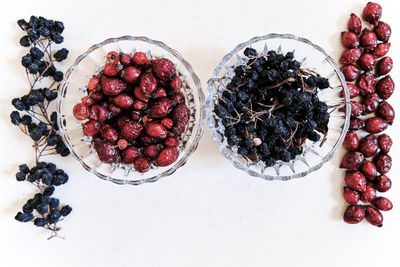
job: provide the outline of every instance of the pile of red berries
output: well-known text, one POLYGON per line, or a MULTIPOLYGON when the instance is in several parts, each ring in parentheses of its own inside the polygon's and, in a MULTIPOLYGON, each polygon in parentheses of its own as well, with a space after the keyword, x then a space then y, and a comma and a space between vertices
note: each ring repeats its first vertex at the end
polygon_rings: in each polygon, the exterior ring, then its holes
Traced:
POLYGON ((73 112, 76 119, 81 120, 89 119, 83 125, 83 131, 86 136, 92 137, 92 143, 101 161, 107 163, 114 163, 133 164, 135 170, 142 173, 148 171, 152 164, 162 167, 167 166, 176 161, 179 155, 178 149, 180 136, 184 132, 190 116, 189 110, 185 103, 185 97, 180 90, 183 84, 172 62, 165 58, 159 58, 149 59, 144 52, 137 52, 132 55, 112 51, 107 54, 107 61, 102 71, 91 78, 87 86, 88 95, 82 98, 82 102, 75 105, 73 112))
POLYGON ((383 217, 380 211, 386 211, 392 209, 392 204, 390 200, 384 197, 378 197, 377 192, 387 192, 391 187, 391 181, 386 175, 392 165, 392 159, 388 153, 392 145, 392 140, 387 134, 375 135, 382 132, 393 123, 395 115, 394 108, 386 101, 394 92, 394 82, 388 73, 392 70, 393 63, 392 59, 386 55, 390 47, 389 39, 391 34, 391 29, 388 24, 380 20, 382 9, 380 4, 369 2, 365 7, 362 14, 363 19, 374 26, 372 29, 366 28, 361 31, 362 22, 355 14, 351 14, 348 24, 349 31, 341 33, 342 43, 347 49, 343 52, 339 63, 344 64, 341 69, 345 77, 350 92, 351 104, 351 118, 349 131, 346 135, 343 145, 349 152, 342 158, 342 167, 347 170, 345 181, 347 185, 344 189, 344 198, 349 205, 344 214, 344 222, 352 224, 360 223, 365 217, 368 222, 378 227, 382 226, 383 217), (355 131, 362 129, 370 134, 360 139, 355 131), (368 205, 359 205, 360 201, 368 205))

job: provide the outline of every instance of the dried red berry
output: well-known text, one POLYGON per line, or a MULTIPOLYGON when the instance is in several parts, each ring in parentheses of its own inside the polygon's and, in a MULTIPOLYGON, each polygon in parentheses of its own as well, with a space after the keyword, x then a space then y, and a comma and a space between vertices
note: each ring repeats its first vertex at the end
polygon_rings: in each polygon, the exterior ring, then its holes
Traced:
POLYGON ((97 121, 103 121, 107 119, 109 115, 108 109, 104 107, 99 105, 92 105, 90 108, 89 115, 90 119, 97 121))
POLYGON ((113 64, 107 64, 104 66, 103 73, 109 77, 117 76, 119 74, 119 70, 117 65, 113 64))
POLYGON ((376 70, 377 75, 381 76, 384 75, 388 74, 392 69, 393 65, 393 61, 391 57, 384 57, 378 62, 376 70))
POLYGON ((106 76, 102 76, 101 79, 101 84, 102 92, 106 95, 114 96, 117 95, 126 89, 127 87, 126 83, 117 78, 107 78, 106 76))
POLYGON ((385 134, 381 134, 383 135, 378 136, 378 146, 381 151, 382 152, 387 153, 389 152, 391 148, 393 143, 392 140, 389 135, 385 134))
POLYGON ((121 133, 122 137, 128 140, 131 140, 136 138, 139 137, 143 129, 143 125, 137 122, 132 121, 128 121, 123 125, 121 129, 121 133))
POLYGON ((140 80, 140 84, 139 86, 141 90, 146 97, 150 97, 152 94, 157 88, 157 81, 151 70, 149 69, 141 76, 140 80))
POLYGON ((395 85, 390 75, 388 75, 381 79, 380 79, 376 85, 376 91, 380 97, 384 100, 388 99, 392 94, 393 94, 395 85))
POLYGON ((144 66, 150 63, 145 53, 143 52, 137 52, 135 53, 134 53, 131 59, 132 63, 139 66, 144 66))
POLYGON ((144 157, 139 157, 134 160, 134 166, 135 170, 142 173, 147 172, 150 168, 150 163, 148 159, 144 157))
POLYGON ((377 170, 375 164, 368 160, 365 160, 361 166, 360 169, 360 171, 364 174, 367 179, 367 180, 372 182, 376 180, 377 172, 377 170))
POLYGON ((365 192, 366 190, 366 186, 367 182, 366 178, 361 172, 357 171, 353 171, 351 172, 347 172, 345 176, 345 181, 348 187, 358 191, 365 192))
POLYGON ((133 106, 134 100, 132 97, 127 94, 120 94, 113 98, 111 98, 111 102, 115 105, 121 108, 122 109, 129 109, 133 106))
POLYGON ((379 41, 388 42, 391 35, 391 29, 390 25, 382 21, 379 21, 377 25, 375 26, 373 30, 375 33, 379 41))
POLYGON ((117 118, 117 125, 119 129, 123 129, 121 128, 127 123, 131 121, 127 116, 121 116, 117 118))
POLYGON ((152 144, 145 147, 144 148, 143 153, 145 156, 150 158, 153 159, 157 157, 160 151, 159 147, 157 145, 153 144, 152 144))
POLYGON ((119 55, 120 59, 120 63, 125 66, 127 66, 131 64, 131 58, 129 54, 123 53, 121 52, 119 55))
POLYGON ((364 219, 365 215, 365 211, 363 207, 359 205, 349 205, 345 210, 343 218, 346 223, 351 224, 356 224, 360 222, 364 219))
MULTIPOLYGON (((360 87, 359 89, 356 85, 349 83, 347 83, 347 85, 349 92, 349 97, 352 98, 353 98, 359 95, 360 93, 360 87)), ((344 94, 343 89, 340 94, 340 96, 344 96, 344 94)))
POLYGON ((372 225, 380 227, 383 225, 383 217, 379 210, 373 206, 371 205, 367 205, 365 209, 365 217, 368 222, 372 225))
POLYGON ((89 80, 88 86, 88 90, 91 91, 96 91, 100 83, 100 79, 98 77, 94 76, 89 80))
POLYGON ((348 27, 349 31, 354 33, 358 35, 359 34, 361 33, 362 23, 359 17, 353 13, 350 16, 348 23, 348 27))
POLYGON ((128 147, 122 151, 122 162, 125 164, 132 164, 136 158, 140 156, 140 152, 138 148, 133 146, 129 146, 131 147, 128 147))
POLYGON ((368 2, 366 6, 364 8, 362 14, 362 18, 366 21, 376 26, 381 17, 382 13, 382 8, 379 4, 371 2, 368 2))
POLYGON ((178 159, 179 154, 178 150, 174 147, 168 147, 161 151, 156 160, 157 167, 158 166, 162 167, 170 165, 178 159))
POLYGON ((144 109, 146 107, 146 103, 143 102, 139 100, 135 100, 133 103, 133 106, 132 106, 135 111, 139 111, 144 109))
POLYGON ((94 102, 93 98, 92 98, 88 96, 84 96, 81 100, 82 104, 85 104, 87 106, 92 106, 90 105, 94 104, 94 102))
POLYGON ((375 188, 380 192, 387 192, 391 187, 392 183, 390 178, 385 175, 382 175, 377 177, 375 182, 374 183, 375 188))
POLYGON ((351 106, 351 117, 356 118, 360 116, 363 112, 363 105, 358 102, 354 101, 352 101, 350 102, 351 106))
POLYGON ((374 112, 378 109, 380 99, 378 95, 379 94, 373 93, 365 96, 363 103, 363 109, 366 114, 374 112))
POLYGON ((94 136, 99 132, 101 125, 99 122, 92 120, 88 120, 83 126, 83 133, 87 136, 94 136))
POLYGON ((361 129, 365 127, 365 121, 361 119, 357 118, 355 118, 350 120, 349 130, 354 131, 361 129))
POLYGON ((138 82, 140 78, 141 72, 141 70, 133 66, 128 66, 123 69, 121 73, 121 77, 126 83, 130 84, 134 84, 138 82))
POLYGON ((354 132, 347 132, 343 144, 344 148, 347 150, 352 151, 356 151, 358 147, 359 143, 359 139, 356 133, 354 132))
POLYGON ((110 163, 114 162, 118 155, 119 155, 118 151, 113 145, 113 144, 107 141, 103 140, 96 140, 94 143, 94 147, 101 162, 110 163))
POLYGON ((121 108, 113 104, 109 103, 107 107, 108 110, 112 117, 113 115, 114 117, 119 115, 121 112, 121 108))
POLYGON ((377 46, 377 38, 374 32, 368 29, 364 29, 360 37, 360 46, 365 48, 366 52, 370 51, 372 52, 377 46))
POLYGON ((379 105, 377 115, 384 120, 389 124, 393 124, 392 123, 395 117, 395 112, 392 106, 386 101, 382 101, 379 105))
POLYGON ((164 144, 168 147, 177 147, 179 146, 179 142, 176 138, 172 137, 168 137, 164 142, 164 144))
POLYGON ((155 92, 153 96, 155 98, 162 98, 167 96, 167 92, 165 88, 159 87, 161 88, 158 88, 155 92))
POLYGON ((159 59, 153 60, 153 64, 152 68, 154 72, 155 75, 160 79, 164 81, 170 80, 175 73, 176 71, 174 64, 168 59, 164 58, 159 59))
POLYGON ((179 93, 175 93, 170 96, 170 99, 176 104, 183 104, 185 102, 185 98, 183 93, 181 92, 177 92, 179 93))
POLYGON ((103 124, 100 129, 100 133, 103 139, 112 142, 110 143, 115 143, 118 139, 118 133, 116 129, 111 126, 107 124, 103 124))
POLYGON ((149 100, 149 96, 146 96, 143 92, 139 86, 137 86, 134 88, 134 92, 133 92, 135 97, 140 100, 140 101, 145 102, 147 103, 149 100))
POLYGON ((382 174, 385 174, 390 171, 390 170, 392 166, 392 159, 390 155, 385 153, 379 153, 374 159, 375 164, 378 172, 382 174))
POLYGON ((380 210, 384 211, 388 211, 392 209, 393 207, 393 206, 392 202, 388 199, 384 197, 378 197, 374 199, 372 203, 380 210))
POLYGON ((108 64, 112 64, 117 65, 119 61, 119 56, 118 52, 114 51, 111 51, 107 53, 106 60, 108 64))
POLYGON ((378 144, 376 136, 375 136, 371 134, 367 136, 362 139, 361 140, 359 144, 358 150, 363 153, 365 157, 370 157, 376 155, 378 151, 378 144))
POLYGON ((359 38, 355 33, 351 32, 342 32, 341 35, 341 40, 344 47, 350 49, 354 48, 358 48, 360 44, 359 38))
POLYGON ((149 136, 156 139, 165 139, 167 136, 167 131, 165 127, 162 124, 154 122, 150 122, 145 125, 146 132, 148 135, 149 136))
POLYGON ((353 81, 357 79, 359 77, 360 73, 360 69, 356 66, 351 64, 348 64, 341 67, 341 70, 347 82, 348 81, 353 81))
POLYGON ((376 80, 375 75, 369 72, 361 75, 357 82, 357 86, 360 88, 360 92, 362 96, 364 96, 375 92, 375 88, 374 87, 376 80))
POLYGON ((174 123, 172 119, 168 118, 164 118, 161 122, 161 123, 165 128, 170 129, 173 127, 174 123))
POLYGON ((104 94, 100 91, 94 91, 96 92, 92 92, 90 95, 90 97, 94 100, 92 101, 98 102, 102 101, 104 97, 104 94))
POLYGON ((173 90, 177 90, 181 89, 183 84, 181 78, 177 76, 174 78, 173 78, 169 84, 169 85, 173 90))
POLYGON ((366 191, 361 193, 361 201, 365 203, 368 203, 375 199, 377 195, 376 189, 374 187, 372 183, 367 183, 366 190, 366 191))
POLYGON ((365 122, 365 130, 370 133, 379 133, 385 130, 388 126, 388 124, 382 119, 378 117, 374 117, 367 119, 365 122))
POLYGON ((376 58, 379 58, 385 56, 388 52, 390 48, 390 43, 379 43, 375 49, 373 53, 376 58))
POLYGON ((73 109, 73 114, 77 120, 84 120, 88 118, 89 116, 89 107, 82 103, 79 103, 75 105, 73 109))
POLYGON ((352 49, 344 50, 340 58, 339 63, 342 64, 352 64, 357 62, 360 58, 362 54, 362 50, 358 48, 354 48, 352 49))
POLYGON ((373 70, 375 67, 376 63, 374 55, 373 55, 369 53, 364 53, 359 59, 359 64, 363 70, 368 72, 373 70))
POLYGON ((171 112, 173 107, 175 103, 171 100, 167 98, 161 98, 153 104, 150 108, 149 116, 152 118, 164 118, 171 112))
POLYGON ((190 112, 186 105, 185 104, 181 104, 177 106, 176 106, 172 112, 172 116, 173 120, 176 124, 186 125, 187 124, 189 120, 190 112))
POLYGON ((357 204, 360 199, 360 194, 356 191, 348 187, 344 187, 344 189, 343 196, 346 202, 350 204, 357 204))
MULTIPOLYGON (((117 145, 120 150, 124 150, 128 145, 128 141, 125 139, 120 139, 119 141, 118 139, 117 145)), ((130 57, 129 58, 130 60, 130 57)))

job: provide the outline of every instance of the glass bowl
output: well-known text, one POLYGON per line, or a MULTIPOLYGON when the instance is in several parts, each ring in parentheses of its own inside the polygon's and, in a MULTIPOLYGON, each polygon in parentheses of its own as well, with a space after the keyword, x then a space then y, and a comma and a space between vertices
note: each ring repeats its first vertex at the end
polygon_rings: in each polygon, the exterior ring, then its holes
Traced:
POLYGON ((194 72, 190 64, 176 51, 172 49, 162 42, 153 40, 146 37, 123 36, 118 38, 111 38, 92 46, 85 52, 77 58, 75 62, 67 71, 59 89, 58 108, 58 121, 64 141, 70 150, 73 157, 79 161, 85 169, 103 179, 119 184, 139 185, 143 183, 156 181, 160 178, 170 175, 186 163, 189 157, 196 149, 204 130, 203 126, 204 112, 204 96, 199 78, 194 72), (105 62, 105 55, 112 50, 131 54, 137 51, 146 52, 148 56, 169 58, 174 64, 183 82, 182 92, 185 96, 186 104, 190 111, 190 119, 185 131, 181 136, 179 149, 180 153, 179 157, 172 165, 165 167, 152 166, 148 172, 142 174, 135 171, 132 165, 127 165, 120 163, 107 164, 100 161, 91 144, 91 138, 84 135, 81 127, 85 121, 79 121, 75 119, 72 112, 75 104, 79 103, 86 94, 86 86, 91 77, 101 71, 105 62))
POLYGON ((212 77, 208 82, 208 94, 206 102, 206 111, 207 123, 210 129, 213 140, 217 145, 222 155, 230 161, 237 168, 244 171, 250 175, 263 178, 267 180, 287 180, 305 176, 311 172, 318 170, 322 165, 332 158, 337 148, 341 146, 348 128, 350 119, 349 92, 344 78, 339 68, 332 58, 320 47, 306 39, 287 34, 269 34, 264 36, 256 37, 238 45, 229 53, 225 55, 220 63, 213 72, 212 77), (316 72, 329 79, 331 87, 323 90, 318 93, 319 98, 330 106, 330 119, 328 124, 329 128, 327 138, 324 144, 320 146, 322 138, 317 142, 307 141, 302 154, 289 162, 277 161, 274 166, 268 167, 261 161, 255 162, 237 153, 237 148, 229 146, 224 135, 225 128, 221 120, 214 111, 215 104, 218 103, 218 94, 223 92, 226 85, 234 75, 233 69, 238 65, 245 63, 247 59, 243 58, 243 50, 249 46, 256 49, 260 54, 265 55, 270 50, 274 50, 280 53, 294 52, 294 58, 300 62, 302 66, 316 72), (339 95, 343 89, 344 96, 339 95))

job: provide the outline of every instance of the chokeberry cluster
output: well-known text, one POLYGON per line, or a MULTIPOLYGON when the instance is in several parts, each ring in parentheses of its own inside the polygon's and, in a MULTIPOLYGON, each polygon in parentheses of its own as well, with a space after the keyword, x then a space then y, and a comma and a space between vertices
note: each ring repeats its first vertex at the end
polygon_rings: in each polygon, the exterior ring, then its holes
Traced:
POLYGON ((22 212, 18 212, 15 219, 22 222, 34 221, 35 225, 47 228, 52 231, 51 237, 56 236, 60 228, 55 225, 61 218, 66 216, 72 211, 68 205, 60 208, 59 199, 50 197, 54 191, 54 186, 65 184, 68 180, 68 176, 63 170, 59 169, 52 163, 47 163, 39 161, 43 156, 60 154, 63 158, 71 154, 58 132, 57 113, 50 111, 52 101, 56 99, 59 82, 63 79, 63 72, 57 70, 54 64, 67 58, 68 50, 64 48, 52 53, 52 47, 63 42, 62 33, 64 29, 63 22, 50 20, 41 17, 31 16, 28 22, 23 19, 18 20, 18 24, 25 34, 20 40, 21 46, 29 48, 29 53, 22 57, 21 64, 25 68, 30 87, 29 93, 21 97, 12 99, 11 103, 16 110, 12 111, 10 115, 11 122, 20 128, 22 132, 31 138, 34 142, 33 146, 35 150, 35 166, 30 169, 26 164, 20 165, 20 170, 16 175, 17 181, 27 181, 35 185, 40 191, 34 198, 27 201, 23 208, 22 212))
POLYGON ((259 55, 255 49, 249 47, 244 50, 246 64, 234 67, 234 75, 226 86, 219 80, 225 89, 219 95, 218 102, 215 106, 215 112, 220 117, 225 128, 225 136, 230 147, 236 147, 239 154, 256 162, 262 161, 268 166, 272 166, 279 160, 287 162, 301 154, 307 138, 312 141, 320 141, 321 135, 326 136, 329 118, 328 105, 318 99, 318 90, 330 87, 329 81, 315 72, 302 68, 300 63, 294 59, 294 55, 290 52, 285 55, 270 50, 266 55, 259 55))

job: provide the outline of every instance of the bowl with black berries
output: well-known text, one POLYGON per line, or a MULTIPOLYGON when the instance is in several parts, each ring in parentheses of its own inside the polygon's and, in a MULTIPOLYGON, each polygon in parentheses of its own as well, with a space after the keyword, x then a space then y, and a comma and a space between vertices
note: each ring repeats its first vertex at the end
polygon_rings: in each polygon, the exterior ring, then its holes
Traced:
POLYGON ((319 168, 332 158, 337 148, 341 146, 350 121, 349 93, 343 76, 333 59, 320 47, 306 39, 287 34, 269 34, 264 36, 256 37, 238 45, 225 56, 213 72, 212 77, 208 82, 208 94, 206 102, 206 116, 213 140, 224 157, 231 161, 234 166, 250 175, 270 180, 289 180, 293 178, 303 177, 319 168))
POLYGON ((201 89, 200 81, 190 65, 178 52, 161 42, 145 37, 122 36, 118 38, 111 38, 91 47, 79 57, 67 72, 61 85, 58 104, 58 121, 65 142, 74 157, 81 163, 84 168, 101 178, 115 183, 137 185, 158 180, 175 172, 179 167, 183 166, 197 147, 203 132, 203 124, 204 112, 203 108, 204 96, 201 89))

